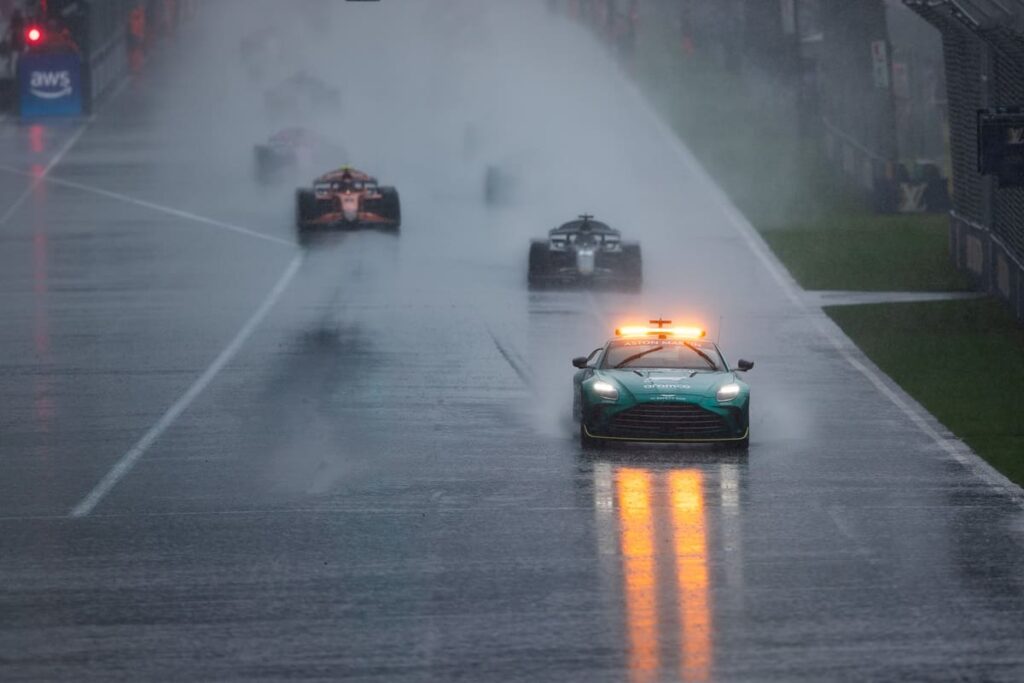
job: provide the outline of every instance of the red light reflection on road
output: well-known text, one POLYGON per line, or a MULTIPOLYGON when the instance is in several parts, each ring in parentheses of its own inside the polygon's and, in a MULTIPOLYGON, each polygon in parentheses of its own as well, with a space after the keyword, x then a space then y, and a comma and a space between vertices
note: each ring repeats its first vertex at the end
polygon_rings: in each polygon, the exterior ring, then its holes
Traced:
POLYGON ((45 149, 45 141, 44 137, 45 129, 42 124, 32 124, 29 128, 29 141, 30 151, 35 154, 42 154, 45 149))

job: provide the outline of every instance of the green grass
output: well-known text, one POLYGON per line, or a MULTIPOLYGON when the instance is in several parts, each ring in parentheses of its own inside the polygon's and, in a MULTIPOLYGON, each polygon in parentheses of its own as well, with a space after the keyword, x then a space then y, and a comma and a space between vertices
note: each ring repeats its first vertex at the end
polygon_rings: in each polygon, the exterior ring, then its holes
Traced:
POLYGON ((949 429, 965 441, 978 454, 1016 483, 1024 485, 1024 331, 1001 302, 990 299, 978 299, 907 304, 831 307, 825 311, 877 365, 949 429))
POLYGON ((677 47, 672 21, 656 23, 641 44, 635 71, 644 91, 723 189, 758 229, 800 284, 808 289, 939 291, 969 289, 968 279, 954 269, 948 256, 948 219, 942 215, 879 215, 865 206, 863 197, 851 191, 814 142, 800 139, 786 95, 752 87, 741 78, 698 56, 685 56, 677 47))
POLYGON ((783 229, 763 230, 761 234, 803 288, 813 290, 918 291, 966 291, 971 289, 969 279, 955 269, 950 260, 948 242, 948 218, 943 215, 885 215, 837 213, 810 223, 796 223, 783 229))
MULTIPOLYGON (((783 98, 768 90, 751 88, 739 75, 726 72, 701 55, 685 56, 678 48, 673 21, 669 14, 640 39, 634 74, 652 103, 751 222, 804 288, 882 291, 960 291, 970 289, 967 279, 951 265, 948 252, 948 219, 940 215, 881 215, 871 212, 860 195, 850 191, 814 141, 801 140, 783 98)), ((871 359, 975 451, 1016 482, 1024 485, 1024 333, 1000 302, 984 300, 827 308, 827 312, 871 359)))

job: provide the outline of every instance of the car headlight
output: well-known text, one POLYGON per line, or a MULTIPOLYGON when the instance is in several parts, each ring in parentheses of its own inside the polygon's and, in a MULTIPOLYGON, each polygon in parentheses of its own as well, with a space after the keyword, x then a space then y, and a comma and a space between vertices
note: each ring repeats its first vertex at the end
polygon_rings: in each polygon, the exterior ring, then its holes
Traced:
POLYGON ((595 382, 590 386, 594 392, 601 397, 614 400, 618 398, 619 393, 616 387, 610 383, 601 380, 595 382))
POLYGON ((735 383, 730 383, 722 386, 718 389, 716 396, 717 400, 721 402, 727 402, 737 397, 740 393, 741 389, 739 384, 735 383))

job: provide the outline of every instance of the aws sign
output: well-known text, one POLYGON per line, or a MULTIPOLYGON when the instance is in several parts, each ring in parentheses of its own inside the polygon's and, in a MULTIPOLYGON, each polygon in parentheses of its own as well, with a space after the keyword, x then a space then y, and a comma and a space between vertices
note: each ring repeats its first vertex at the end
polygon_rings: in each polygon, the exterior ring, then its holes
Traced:
POLYGON ((72 53, 48 53, 44 54, 27 52, 19 62, 19 105, 21 116, 29 118, 57 116, 76 116, 83 114, 82 68, 79 56, 72 53))

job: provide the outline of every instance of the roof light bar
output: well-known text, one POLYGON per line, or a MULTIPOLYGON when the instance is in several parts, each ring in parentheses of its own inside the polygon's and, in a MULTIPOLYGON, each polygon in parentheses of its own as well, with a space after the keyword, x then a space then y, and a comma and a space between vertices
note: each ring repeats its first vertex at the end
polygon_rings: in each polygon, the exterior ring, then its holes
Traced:
MULTIPOLYGON (((616 336, 623 337, 643 337, 652 336, 662 338, 674 337, 688 339, 699 339, 706 336, 706 331, 699 327, 663 327, 623 326, 615 330, 616 336)), ((671 321, 661 321, 664 323, 671 323, 671 321)))

